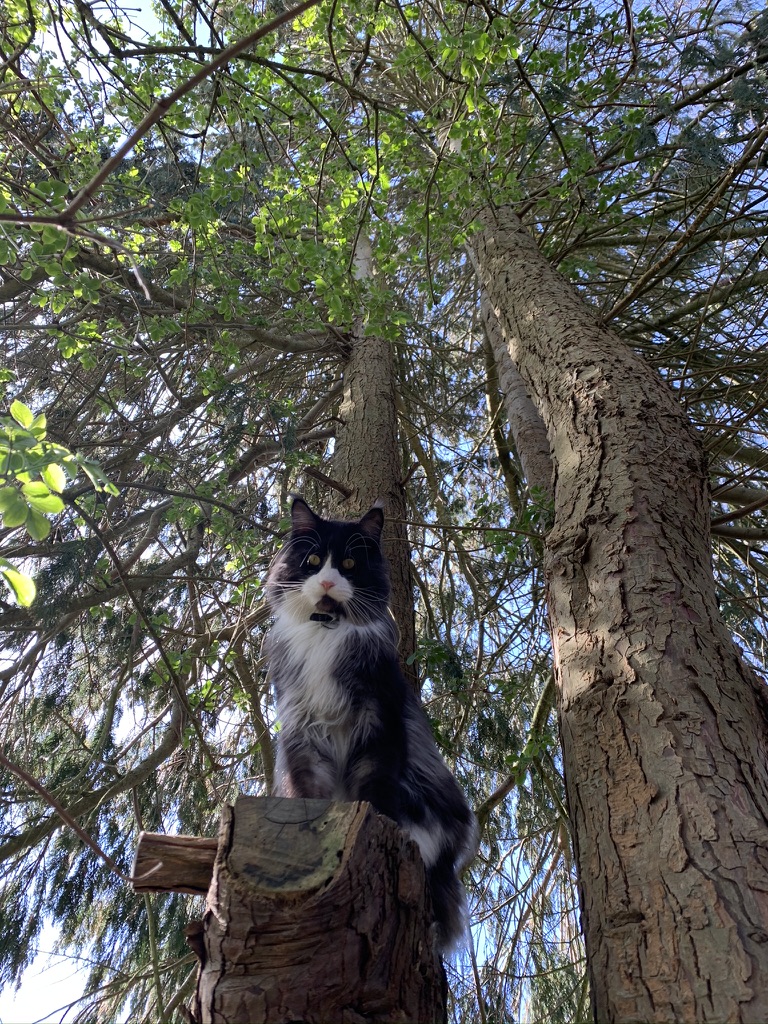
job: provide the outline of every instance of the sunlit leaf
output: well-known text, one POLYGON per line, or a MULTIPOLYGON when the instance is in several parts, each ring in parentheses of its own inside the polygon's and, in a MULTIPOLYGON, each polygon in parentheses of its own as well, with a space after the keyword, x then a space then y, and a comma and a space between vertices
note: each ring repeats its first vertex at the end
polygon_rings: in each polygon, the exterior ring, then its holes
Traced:
POLYGON ((42 481, 36 481, 22 485, 22 492, 30 506, 42 513, 53 514, 63 511, 64 503, 59 496, 51 492, 46 483, 42 481))
POLYGON ((18 604, 23 607, 29 607, 33 602, 36 595, 36 586, 34 580, 28 575, 19 571, 4 559, 0 559, 0 573, 12 591, 18 604))
POLYGON ((12 528, 25 524, 28 513, 28 506, 18 490, 13 487, 2 487, 0 491, 0 512, 5 527, 12 528))
POLYGON ((50 489, 55 492, 61 493, 67 485, 67 477, 65 472, 59 464, 55 463, 50 463, 40 471, 42 478, 50 489))
POLYGON ((22 426, 26 428, 30 428, 34 420, 34 416, 31 410, 19 400, 15 400, 10 407, 11 416, 22 426))

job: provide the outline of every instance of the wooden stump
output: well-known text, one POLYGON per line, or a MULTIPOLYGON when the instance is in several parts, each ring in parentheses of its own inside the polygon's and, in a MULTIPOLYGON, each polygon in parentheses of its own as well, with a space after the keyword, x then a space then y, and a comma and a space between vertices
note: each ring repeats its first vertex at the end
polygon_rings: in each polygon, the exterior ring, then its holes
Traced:
MULTIPOLYGON (((289 1024, 361 1024, 365 1022, 441 1022, 445 1020, 445 977, 434 947, 424 869, 417 847, 392 821, 375 813, 367 803, 342 804, 321 800, 239 797, 234 807, 224 808, 211 884, 202 926, 190 929, 190 943, 201 958, 193 1015, 198 1024, 289 1024)), ((135 884, 147 889, 167 880, 149 875, 135 884)), ((146 872, 152 861, 137 856, 134 875, 146 872)), ((199 848, 194 855, 199 881, 199 861, 210 854, 199 848)))

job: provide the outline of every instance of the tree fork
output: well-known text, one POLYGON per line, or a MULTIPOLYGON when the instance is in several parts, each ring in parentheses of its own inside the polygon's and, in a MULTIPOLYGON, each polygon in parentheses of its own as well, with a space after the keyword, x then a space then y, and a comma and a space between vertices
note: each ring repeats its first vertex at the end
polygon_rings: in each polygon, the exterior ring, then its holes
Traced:
POLYGON ((197 1024, 312 1022, 441 1022, 445 1020, 445 976, 432 939, 431 914, 424 870, 417 846, 392 822, 363 802, 344 804, 321 800, 241 797, 223 811, 218 841, 142 834, 134 863, 135 890, 200 892, 206 876, 211 879, 204 918, 187 929, 188 941, 201 961, 192 1015, 197 1024))

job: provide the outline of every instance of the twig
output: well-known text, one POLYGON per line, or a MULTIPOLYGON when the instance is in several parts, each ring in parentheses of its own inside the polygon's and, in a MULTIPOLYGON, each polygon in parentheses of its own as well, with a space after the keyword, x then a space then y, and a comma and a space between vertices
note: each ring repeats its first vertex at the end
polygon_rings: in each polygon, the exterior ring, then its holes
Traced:
POLYGON ((140 876, 130 876, 125 874, 111 857, 99 847, 91 837, 74 819, 49 791, 35 778, 0 751, 0 763, 9 771, 20 779, 46 802, 55 812, 78 836, 82 841, 108 865, 110 869, 124 881, 130 883, 144 879, 155 873, 163 865, 159 863, 140 876))
POLYGON ((760 151, 768 138, 768 129, 764 126, 745 149, 740 159, 734 163, 724 174, 711 196, 674 246, 652 266, 642 274, 628 293, 614 304, 613 308, 603 317, 603 323, 609 323, 613 320, 649 287, 658 276, 682 251, 717 205, 728 187, 748 164, 760 151))
POLYGON ((319 470, 310 466, 304 468, 305 474, 334 489, 340 492, 345 499, 349 499, 353 493, 352 489, 328 476, 319 470))
POLYGON ((218 70, 262 38, 276 30, 316 5, 320 0, 307 0, 297 6, 288 10, 225 49, 214 59, 204 66, 193 76, 168 95, 158 100, 128 138, 81 190, 60 216, 59 223, 66 225, 74 216, 154 125, 162 119, 172 106, 218 70))

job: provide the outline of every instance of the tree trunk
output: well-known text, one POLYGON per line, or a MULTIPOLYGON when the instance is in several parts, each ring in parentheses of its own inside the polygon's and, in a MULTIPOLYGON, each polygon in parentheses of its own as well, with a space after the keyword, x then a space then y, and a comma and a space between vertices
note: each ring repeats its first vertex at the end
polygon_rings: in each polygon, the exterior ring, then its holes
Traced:
MULTIPOLYGON (((196 991, 194 1017, 201 1024, 274 1024, 292 1022, 440 1022, 445 1020, 445 978, 431 938, 431 915, 423 865, 416 845, 389 820, 377 814, 366 803, 342 804, 327 801, 240 797, 235 806, 225 808, 203 925, 190 931, 189 940, 202 962, 196 991)), ((151 878, 141 883, 151 888, 151 878)))
POLYGON ((592 311, 550 266, 513 212, 483 212, 481 230, 473 239, 478 271, 515 362, 546 424, 555 470, 555 524, 547 540, 548 593, 565 772, 581 884, 583 919, 597 1021, 768 1021, 768 773, 766 767, 767 713, 764 686, 741 660, 718 612, 710 560, 707 470, 700 443, 668 386, 614 334, 601 327, 592 311))
POLYGON ((499 390, 528 488, 536 490, 548 501, 553 501, 552 482, 552 462, 545 428, 537 409, 530 398, 525 384, 509 352, 503 332, 486 293, 483 293, 481 300, 481 313, 488 343, 493 356, 499 390))
POLYGON ((378 500, 383 500, 385 516, 384 550, 389 562, 392 588, 391 608, 400 633, 400 650, 406 677, 418 692, 418 679, 415 665, 406 665, 406 660, 416 649, 413 585, 407 527, 407 514, 402 462, 398 441, 394 356, 390 342, 377 337, 366 337, 359 328, 353 338, 352 347, 344 373, 344 388, 334 451, 333 476, 352 491, 348 499, 335 501, 332 513, 346 519, 362 515, 378 500))

